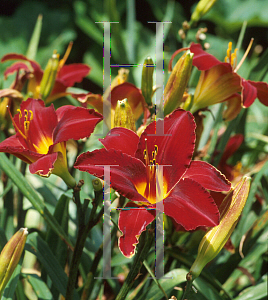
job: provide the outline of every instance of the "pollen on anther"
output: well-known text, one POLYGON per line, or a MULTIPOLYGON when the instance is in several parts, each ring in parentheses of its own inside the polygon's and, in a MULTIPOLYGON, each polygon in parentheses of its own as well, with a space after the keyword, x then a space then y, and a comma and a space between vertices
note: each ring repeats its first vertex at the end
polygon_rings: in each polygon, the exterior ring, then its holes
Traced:
POLYGON ((19 109, 16 110, 19 112, 19 118, 23 117, 22 116, 21 110, 19 109))

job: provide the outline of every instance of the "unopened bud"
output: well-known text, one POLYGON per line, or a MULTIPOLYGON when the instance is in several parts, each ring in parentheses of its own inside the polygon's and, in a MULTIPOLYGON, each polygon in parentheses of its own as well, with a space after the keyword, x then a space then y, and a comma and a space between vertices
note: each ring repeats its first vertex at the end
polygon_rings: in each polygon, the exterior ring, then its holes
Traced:
POLYGON ((45 101, 46 99, 50 94, 53 89, 55 83, 58 70, 59 62, 59 54, 55 53, 57 52, 55 51, 52 56, 49 60, 45 69, 40 85, 40 97, 45 101))
POLYGON ((251 178, 245 176, 237 183, 233 190, 230 191, 223 201, 219 209, 221 216, 220 223, 218 226, 214 227, 207 232, 201 241, 199 245, 197 257, 190 270, 190 274, 192 275, 194 280, 197 276, 198 277, 205 265, 217 256, 220 251, 224 246, 228 240, 232 233, 237 223, 243 209, 245 205, 248 195, 250 186, 250 182, 251 178))
POLYGON ((103 189, 103 184, 101 180, 97 178, 96 178, 92 180, 92 184, 94 189, 94 191, 102 191, 103 189))
POLYGON ((200 0, 197 5, 191 17, 191 19, 190 23, 196 22, 200 20, 211 8, 215 3, 218 0, 200 0))
POLYGON ((191 74, 193 57, 194 54, 187 50, 185 54, 180 58, 173 69, 171 74, 165 87, 164 94, 164 114, 166 115, 171 113, 174 109, 178 108, 182 101, 184 92, 186 88, 191 74))
POLYGON ((117 101, 117 105, 115 109, 114 122, 114 127, 123 127, 131 130, 135 132, 136 130, 135 122, 134 120, 134 116, 131 108, 127 100, 127 98, 125 98, 125 99, 117 101))
POLYGON ((15 269, 19 261, 22 254, 27 237, 28 233, 27 228, 22 228, 17 232, 12 236, 12 237, 7 243, 3 249, 0 255, 0 294, 2 293, 11 276, 15 269))
POLYGON ((147 57, 144 61, 142 73, 142 75, 141 90, 147 104, 150 106, 152 105, 153 85, 153 79, 154 65, 153 61, 151 57, 147 57))

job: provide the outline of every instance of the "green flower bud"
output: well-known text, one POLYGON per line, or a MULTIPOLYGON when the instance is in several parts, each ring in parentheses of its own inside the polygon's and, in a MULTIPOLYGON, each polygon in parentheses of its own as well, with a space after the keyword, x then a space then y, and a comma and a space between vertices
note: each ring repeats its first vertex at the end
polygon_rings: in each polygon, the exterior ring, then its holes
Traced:
POLYGON ((215 258, 224 246, 231 235, 236 225, 244 207, 248 196, 250 186, 250 182, 251 178, 244 176, 236 185, 227 195, 223 201, 219 209, 221 217, 219 226, 214 227, 207 232, 201 241, 199 245, 197 257, 190 270, 190 274, 192 275, 192 280, 199 276, 202 270, 208 262, 215 258))
POLYGON ((27 228, 22 228, 17 232, 15 233, 5 246, 2 251, 0 255, 0 296, 3 291, 18 263, 22 254, 27 237, 28 233, 27 228))
POLYGON ((218 0, 200 0, 197 5, 191 17, 191 19, 190 23, 196 22, 200 20, 211 8, 215 3, 218 0))
POLYGON ((117 101, 117 105, 115 109, 114 122, 114 127, 123 127, 131 130, 135 132, 136 132, 136 128, 135 124, 134 117, 132 110, 127 100, 127 98, 125 98, 125 99, 117 101))
POLYGON ((147 106, 152 106, 153 85, 153 79, 154 65, 153 61, 151 57, 147 57, 144 61, 142 73, 142 75, 141 90, 146 102, 149 105, 147 106))
POLYGON ((46 99, 50 94, 53 89, 55 82, 58 70, 59 62, 59 54, 55 53, 57 52, 55 50, 52 56, 49 60, 45 69, 40 85, 40 97, 45 101, 46 99))
POLYGON ((174 68, 169 78, 164 90, 164 114, 167 115, 177 108, 178 108, 182 101, 184 92, 186 88, 191 74, 193 57, 193 52, 192 54, 188 49, 185 54, 179 59, 174 68))
POLYGON ((92 180, 92 184, 94 189, 94 191, 102 191, 103 189, 103 184, 101 180, 97 178, 96 178, 92 180))

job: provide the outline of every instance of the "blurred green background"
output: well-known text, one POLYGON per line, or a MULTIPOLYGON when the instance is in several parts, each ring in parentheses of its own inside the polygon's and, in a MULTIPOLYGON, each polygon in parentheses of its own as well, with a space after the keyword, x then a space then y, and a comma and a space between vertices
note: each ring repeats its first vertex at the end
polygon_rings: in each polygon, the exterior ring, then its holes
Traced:
MULTIPOLYGON (((116 21, 120 24, 111 24, 111 63, 116 64, 142 63, 147 54, 154 57, 155 37, 155 25, 147 21, 169 21, 173 23, 165 25, 164 46, 165 69, 173 52, 182 46, 181 39, 178 34, 182 22, 190 19, 191 14, 198 1, 190 0, 171 1, 163 0, 136 0, 119 1, 111 0, 100 1, 88 0, 41 0, 37 1, 1 0, 0 5, 0 56, 10 52, 25 54, 36 21, 39 14, 43 14, 43 23, 39 48, 36 59, 44 68, 54 49, 63 55, 70 41, 74 41, 74 45, 67 63, 82 62, 89 64, 93 69, 86 80, 78 86, 95 93, 102 93, 102 65, 103 25, 94 22, 99 21, 116 21)), ((251 37, 255 37, 254 48, 250 55, 258 56, 263 54, 267 56, 268 34, 268 0, 218 0, 211 10, 188 34, 188 41, 195 41, 195 35, 198 28, 207 26, 206 42, 210 43, 211 47, 210 52, 220 59, 224 59, 228 43, 232 41, 236 44, 243 22, 247 20, 247 26, 242 46, 245 50, 251 37)), ((140 87, 141 68, 132 68, 129 80, 140 87)), ((112 76, 117 75, 118 68, 112 68, 112 76)), ((6 64, 0 64, 0 73, 4 71, 6 64)), ((262 81, 265 78, 257 78, 262 81)))

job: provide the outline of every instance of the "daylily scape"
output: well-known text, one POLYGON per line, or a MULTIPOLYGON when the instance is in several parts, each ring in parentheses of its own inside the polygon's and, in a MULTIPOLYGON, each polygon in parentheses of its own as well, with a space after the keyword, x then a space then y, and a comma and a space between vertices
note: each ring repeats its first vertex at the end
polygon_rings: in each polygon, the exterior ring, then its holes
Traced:
POLYGON ((105 165, 111 165, 111 186, 121 194, 134 202, 127 205, 125 209, 120 212, 119 221, 119 228, 123 234, 119 240, 119 248, 125 256, 130 257, 134 254, 135 246, 138 242, 137 238, 155 218, 155 211, 150 209, 155 208, 156 202, 163 201, 165 214, 171 217, 187 230, 192 230, 199 226, 215 226, 219 221, 219 215, 218 208, 207 190, 220 191, 229 191, 231 184, 218 170, 208 163, 200 161, 191 161, 195 143, 195 122, 191 113, 178 109, 163 120, 150 123, 140 137, 132 131, 124 128, 113 128, 107 136, 101 141, 105 148, 85 153, 79 156, 74 168, 88 172, 102 179, 105 165), (156 136, 156 128, 156 127, 163 124, 166 136, 156 136), (157 189, 158 185, 163 185, 163 199, 157 199, 157 189), (159 166, 163 166, 163 181, 159 180, 159 166))

